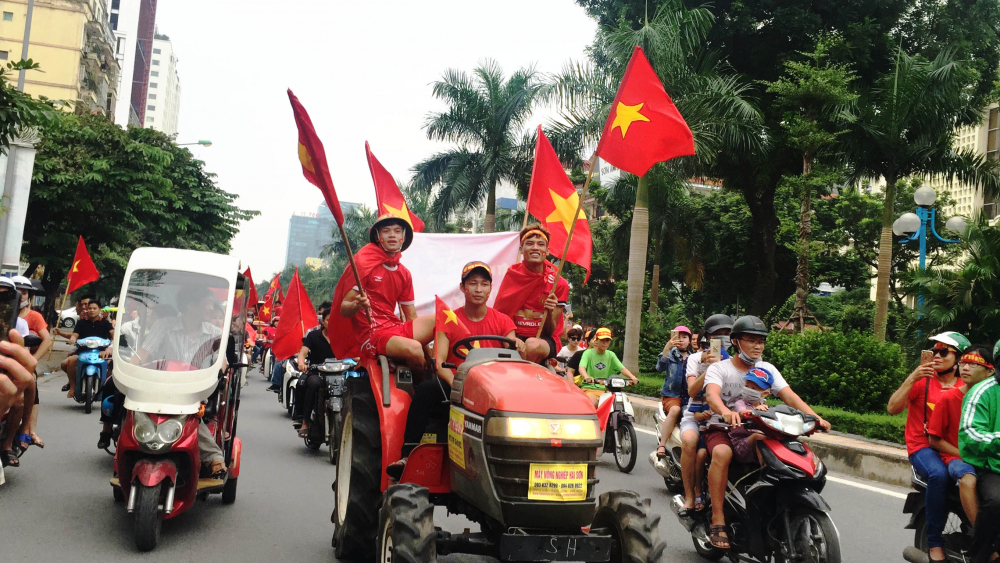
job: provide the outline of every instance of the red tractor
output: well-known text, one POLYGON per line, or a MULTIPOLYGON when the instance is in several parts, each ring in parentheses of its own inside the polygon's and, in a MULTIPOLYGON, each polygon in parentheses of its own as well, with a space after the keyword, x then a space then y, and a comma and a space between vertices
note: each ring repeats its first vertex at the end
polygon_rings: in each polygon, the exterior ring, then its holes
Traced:
POLYGON ((348 380, 336 477, 333 544, 337 558, 359 561, 433 563, 439 554, 460 553, 487 555, 503 561, 564 561, 659 562, 665 546, 658 533, 659 516, 651 512, 650 501, 628 491, 595 492, 597 453, 603 442, 598 417, 589 399, 569 382, 538 365, 520 359, 511 340, 494 336, 475 336, 453 343, 457 357, 471 349, 455 376, 448 420, 429 424, 422 443, 412 451, 398 483, 388 477, 386 467, 400 458, 406 417, 414 384, 409 369, 393 366, 383 357, 359 364, 362 377, 348 380), (479 524, 480 532, 453 534, 434 527, 434 506, 442 506, 479 524), (476 348, 471 345, 474 340, 499 340, 505 348, 476 348))

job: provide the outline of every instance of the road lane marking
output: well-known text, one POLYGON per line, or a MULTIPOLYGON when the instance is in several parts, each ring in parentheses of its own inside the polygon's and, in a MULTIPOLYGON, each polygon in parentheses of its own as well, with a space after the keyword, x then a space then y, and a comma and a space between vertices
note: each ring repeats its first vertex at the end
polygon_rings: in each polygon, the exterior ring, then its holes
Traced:
POLYGON ((635 426, 633 426, 636 431, 639 432, 654 436, 656 436, 656 432, 635 426))
POLYGON ((890 490, 861 483, 854 481, 827 475, 827 480, 832 482, 849 486, 868 491, 889 496, 896 498, 905 500, 908 496, 905 494, 890 490))

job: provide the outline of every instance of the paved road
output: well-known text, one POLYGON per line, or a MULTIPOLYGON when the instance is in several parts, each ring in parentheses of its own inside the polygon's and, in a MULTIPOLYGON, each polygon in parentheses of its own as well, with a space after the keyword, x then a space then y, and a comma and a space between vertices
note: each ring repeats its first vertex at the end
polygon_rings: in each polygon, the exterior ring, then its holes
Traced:
MULTIPOLYGON (((239 431, 244 443, 244 456, 238 500, 228 507, 215 496, 178 518, 164 523, 160 547, 141 558, 145 562, 245 563, 262 561, 333 562, 330 544, 334 469, 326 459, 326 450, 310 451, 294 435, 289 422, 258 374, 253 374, 250 386, 244 390, 239 431)), ((22 468, 7 470, 7 485, 0 488, 1 561, 61 562, 81 559, 107 562, 136 561, 129 519, 122 504, 114 503, 108 481, 111 474, 111 457, 95 448, 100 427, 97 414, 83 415, 82 408, 58 392, 64 380, 60 375, 45 379, 41 387, 42 408, 39 431, 46 443, 45 450, 32 449, 22 460, 22 468)), ((851 480, 854 486, 831 481, 825 492, 841 534, 845 562, 901 561, 900 552, 913 535, 906 531, 900 496, 905 490, 851 480)), ((599 490, 632 489, 651 499, 663 516, 659 531, 669 544, 664 562, 698 562, 689 537, 670 511, 668 492, 643 456, 630 476, 618 472, 610 455, 604 455, 599 472, 599 490)), ((438 508, 437 525, 456 532, 469 525, 462 517, 447 516, 438 508)), ((640 432, 639 437, 643 452, 653 451, 655 437, 640 432)), ((473 561, 478 559, 452 556, 447 562, 473 561)))

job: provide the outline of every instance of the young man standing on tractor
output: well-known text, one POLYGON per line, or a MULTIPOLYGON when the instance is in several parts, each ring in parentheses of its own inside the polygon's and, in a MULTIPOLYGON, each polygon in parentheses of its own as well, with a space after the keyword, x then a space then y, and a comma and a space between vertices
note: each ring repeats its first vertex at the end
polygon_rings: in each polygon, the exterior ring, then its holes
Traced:
POLYGON ((494 308, 512 319, 516 327, 517 337, 525 343, 518 346, 523 358, 542 365, 555 356, 561 348, 559 336, 563 331, 563 312, 569 299, 569 284, 562 276, 556 283, 556 267, 547 260, 550 235, 545 227, 537 223, 526 226, 519 234, 523 261, 510 267, 500 287, 494 308))
MULTIPOLYGON (((447 420, 449 411, 451 388, 455 375, 455 370, 463 361, 454 354, 451 341, 446 333, 438 331, 435 341, 435 351, 437 370, 437 377, 426 380, 415 387, 413 399, 408 410, 402 450, 402 459, 388 466, 387 471, 391 477, 398 479, 401 475, 410 453, 421 441, 430 420, 447 420), (445 367, 446 363, 456 368, 445 367)), ((492 272, 489 265, 481 261, 473 261, 463 266, 460 287, 465 299, 463 307, 454 311, 459 323, 467 329, 470 336, 502 336, 516 341, 514 323, 510 318, 487 306, 492 289, 492 272)), ((473 347, 500 347, 500 342, 484 340, 473 343, 473 347)), ((518 340, 518 347, 523 349, 523 344, 518 340)))
POLYGON ((402 253, 413 242, 413 228, 406 219, 387 213, 379 217, 369 231, 370 242, 354 254, 362 287, 358 288, 350 268, 346 268, 337 286, 333 302, 339 309, 340 316, 331 318, 331 341, 336 357, 345 358, 363 355, 373 358, 384 355, 415 370, 425 371, 429 366, 424 348, 433 338, 434 316, 428 315, 417 318, 411 273, 400 262, 402 253), (406 320, 402 322, 396 314, 397 304, 406 320))

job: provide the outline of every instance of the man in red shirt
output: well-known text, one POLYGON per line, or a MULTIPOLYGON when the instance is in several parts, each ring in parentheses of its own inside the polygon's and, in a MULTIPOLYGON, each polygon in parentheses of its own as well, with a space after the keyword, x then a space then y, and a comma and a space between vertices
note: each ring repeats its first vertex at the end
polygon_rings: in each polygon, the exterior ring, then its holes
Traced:
POLYGON ((978 499, 976 491, 977 476, 974 467, 961 459, 958 444, 958 438, 963 402, 966 392, 980 382, 994 375, 994 357, 988 345, 974 345, 967 350, 960 360, 960 376, 965 385, 954 388, 944 393, 932 412, 927 431, 931 447, 938 451, 947 468, 949 477, 958 483, 962 506, 971 524, 975 524, 978 511, 978 499))
POLYGON ((382 214, 370 229, 370 244, 364 246, 355 256, 362 288, 357 287, 350 269, 345 269, 335 292, 334 303, 339 303, 340 317, 350 321, 349 326, 339 319, 330 319, 334 326, 331 331, 336 340, 333 351, 338 358, 353 357, 362 354, 372 358, 384 355, 415 370, 425 370, 428 363, 424 348, 433 338, 434 315, 416 316, 411 272, 400 262, 401 254, 413 241, 413 228, 406 220, 392 214, 382 214), (406 320, 401 321, 396 312, 397 305, 406 320))
MULTIPOLYGON (((463 362, 455 355, 448 337, 444 332, 438 332, 435 341, 435 351, 437 367, 437 377, 431 378, 417 385, 414 390, 414 396, 408 411, 401 459, 387 467, 387 473, 397 479, 401 475, 409 453, 421 442, 429 420, 447 420, 450 405, 449 401, 455 370, 442 365, 446 363, 457 366, 463 362)), ((462 308, 455 310, 455 315, 471 336, 494 335, 515 339, 515 326, 511 318, 486 305, 492 290, 492 272, 489 265, 480 261, 474 261, 465 265, 462 270, 460 288, 466 301, 462 308)), ((501 342, 486 340, 472 344, 475 347, 501 347, 501 342)))
POLYGON ((524 346, 519 348, 523 357, 527 360, 542 364, 555 357, 561 348, 560 337, 563 325, 563 312, 569 299, 569 283, 561 276, 556 284, 556 267, 547 260, 550 235, 545 227, 536 223, 523 228, 520 234, 523 262, 510 266, 500 287, 494 307, 514 321, 517 337, 524 342, 524 346), (538 330, 544 317, 545 322, 540 335, 538 330))
POLYGON ((970 344, 966 337, 956 332, 946 332, 932 336, 934 357, 933 363, 920 365, 908 376, 890 398, 887 409, 890 414, 898 414, 907 409, 904 437, 910 461, 916 471, 927 484, 925 498, 928 554, 932 561, 944 561, 943 540, 942 533, 945 523, 948 486, 948 470, 937 451, 930 447, 927 428, 930 417, 946 391, 962 383, 958 378, 958 358, 970 344))

